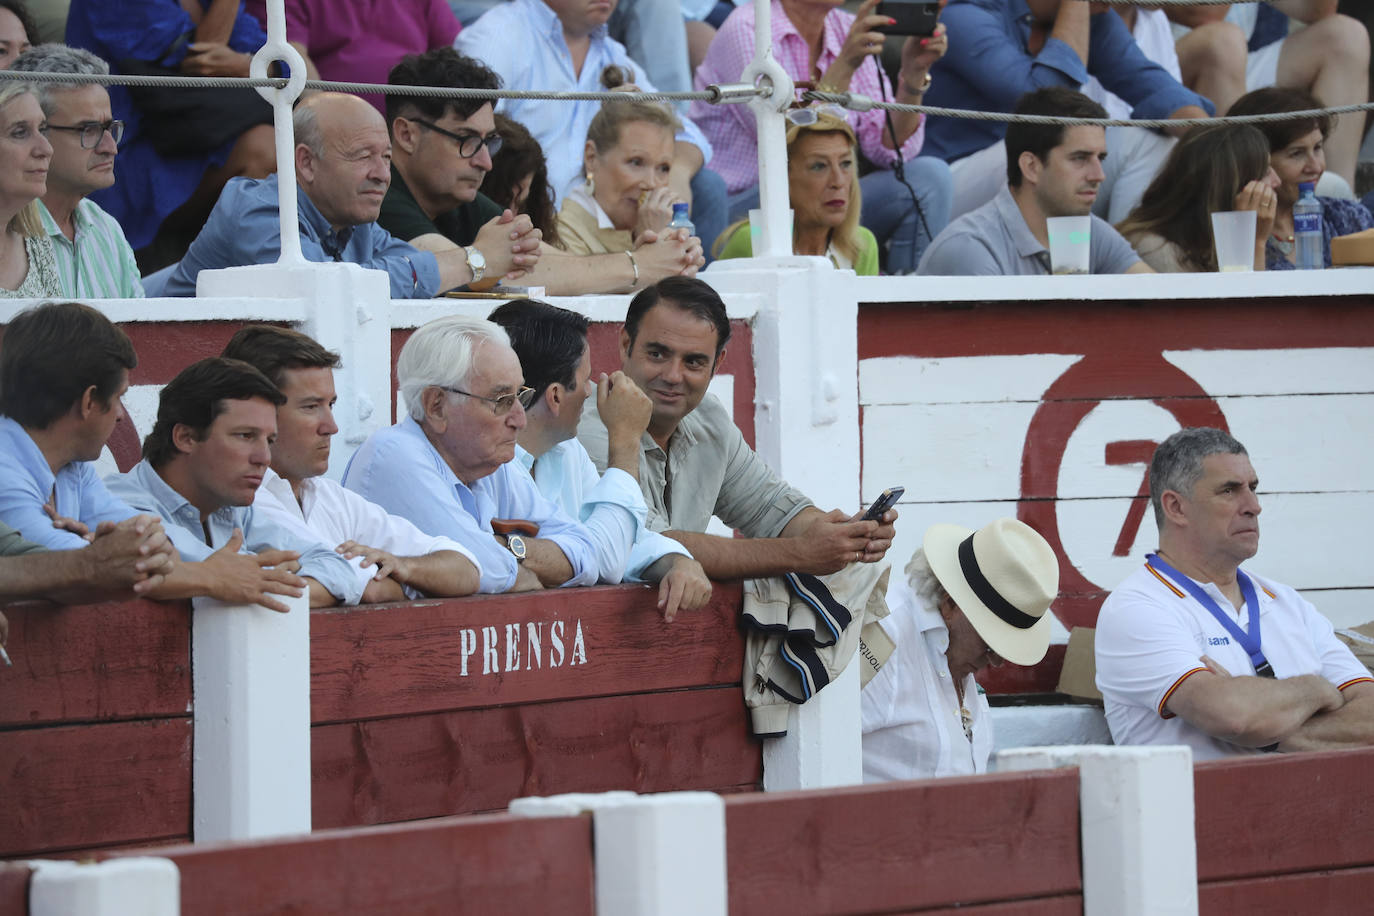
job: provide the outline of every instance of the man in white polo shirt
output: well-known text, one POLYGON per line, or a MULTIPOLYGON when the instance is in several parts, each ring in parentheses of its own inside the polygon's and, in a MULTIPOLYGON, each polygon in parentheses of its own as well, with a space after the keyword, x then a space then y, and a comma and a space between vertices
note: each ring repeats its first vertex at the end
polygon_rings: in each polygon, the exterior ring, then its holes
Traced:
POLYGON ((1197 761, 1258 752, 1336 749, 1374 744, 1374 679, 1333 633, 1333 625, 1293 589, 1239 568, 1259 550, 1257 478, 1243 446, 1227 433, 1211 428, 1188 428, 1172 435, 1156 449, 1149 471, 1151 499, 1159 529, 1160 550, 1116 589, 1103 605, 1096 633, 1097 684, 1104 697, 1108 723, 1116 744, 1187 744, 1197 761))

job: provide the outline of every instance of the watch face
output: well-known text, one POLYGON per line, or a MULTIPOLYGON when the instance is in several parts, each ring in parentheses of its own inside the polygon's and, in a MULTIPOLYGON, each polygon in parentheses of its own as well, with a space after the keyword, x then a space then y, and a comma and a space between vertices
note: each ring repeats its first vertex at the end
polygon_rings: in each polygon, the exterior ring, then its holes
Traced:
POLYGON ((486 263, 484 255, 477 249, 471 246, 467 248, 467 254, 469 263, 474 269, 479 270, 485 269, 486 263))
POLYGON ((512 534, 508 536, 508 548, 518 561, 525 559, 527 551, 526 545, 522 537, 517 534, 512 534))

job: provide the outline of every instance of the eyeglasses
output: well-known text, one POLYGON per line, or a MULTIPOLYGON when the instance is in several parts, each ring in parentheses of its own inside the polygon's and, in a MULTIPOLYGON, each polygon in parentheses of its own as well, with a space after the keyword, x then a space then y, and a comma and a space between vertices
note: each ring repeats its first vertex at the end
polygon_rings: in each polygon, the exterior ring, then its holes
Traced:
POLYGON ((832 103, 813 106, 809 106, 789 109, 784 116, 791 123, 798 126, 810 126, 818 123, 821 114, 828 114, 842 121, 846 120, 846 111, 840 106, 832 103))
POLYGON ((458 153, 463 158, 473 158, 482 146, 486 147, 489 154, 493 156, 502 148, 503 138, 498 135, 483 136, 474 132, 455 133, 440 127, 428 121, 420 119, 408 119, 430 130, 452 139, 458 143, 458 153))
POLYGON ((536 391, 532 387, 523 386, 514 393, 510 393, 493 398, 473 394, 454 387, 444 386, 439 386, 444 391, 491 403, 493 414, 499 417, 508 414, 518 402, 522 408, 527 409, 533 401, 536 391))
POLYGON ((121 120, 109 120, 104 122, 98 122, 90 121, 70 126, 62 126, 49 123, 46 127, 50 130, 57 130, 78 132, 80 145, 84 149, 93 149, 99 144, 105 132, 109 132, 116 145, 120 142, 124 133, 125 123, 121 120))

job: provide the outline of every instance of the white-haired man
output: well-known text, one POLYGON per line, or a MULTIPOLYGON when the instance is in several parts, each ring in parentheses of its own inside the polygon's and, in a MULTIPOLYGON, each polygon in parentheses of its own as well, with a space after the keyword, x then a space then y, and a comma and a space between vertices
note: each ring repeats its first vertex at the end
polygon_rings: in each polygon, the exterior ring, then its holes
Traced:
POLYGON ((1150 495, 1159 531, 1159 550, 1108 597, 1100 613, 1095 641, 1097 684, 1103 695, 1108 723, 1116 744, 1185 744, 1192 748, 1194 759, 1212 759, 1267 750, 1290 751, 1344 748, 1374 744, 1374 678, 1334 635, 1332 624, 1293 588, 1239 569, 1259 548, 1257 478, 1244 447, 1225 431, 1205 427, 1180 430, 1157 447, 1149 469, 1150 495))
POLYGON ((504 329, 490 321, 456 315, 435 320, 417 330, 403 347, 396 368, 407 415, 395 425, 374 433, 356 452, 345 470, 344 485, 431 535, 449 537, 473 551, 481 568, 479 591, 488 593, 546 587, 595 584, 599 574, 595 545, 588 531, 542 495, 525 468, 512 460, 533 390, 524 386, 523 370, 504 329))
MULTIPOLYGON (((115 184, 114 164, 125 125, 112 117, 108 91, 98 84, 44 82, 36 84, 36 94, 47 122, 47 136, 53 148, 44 195, 39 202, 44 231, 52 238, 64 295, 79 298, 142 298, 144 293, 135 256, 118 222, 87 196, 115 184)), ((26 51, 14 63, 11 70, 105 76, 110 71, 107 63, 90 52, 60 44, 43 44, 26 51)))
POLYGON ((1051 615, 1047 612, 1058 591, 1058 561, 1051 547, 1037 532, 1018 520, 1002 517, 975 531, 946 523, 931 526, 906 568, 906 583, 895 583, 887 593, 890 615, 880 625, 896 647, 861 693, 864 781, 870 782, 984 773, 994 743, 988 703, 974 676, 989 664, 1035 665, 1048 649, 1051 615))

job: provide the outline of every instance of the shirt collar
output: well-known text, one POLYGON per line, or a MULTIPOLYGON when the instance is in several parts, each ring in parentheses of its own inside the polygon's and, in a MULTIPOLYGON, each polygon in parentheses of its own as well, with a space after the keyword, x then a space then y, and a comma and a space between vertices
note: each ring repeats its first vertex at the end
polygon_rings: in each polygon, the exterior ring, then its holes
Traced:
POLYGON ((1020 257, 1025 258, 1041 258, 1047 255, 1047 250, 1032 233, 1011 191, 1010 186, 1004 186, 994 199, 994 205, 1001 220, 1005 224, 1020 257))
MULTIPOLYGON (((817 67, 823 72, 839 53, 848 34, 848 27, 843 23, 842 17, 826 14, 822 31, 822 48, 816 62, 817 67)), ((772 0, 770 17, 773 43, 777 46, 790 41, 800 42, 809 51, 806 41, 786 14, 780 0, 772 0)), ((805 78, 810 79, 810 73, 805 78)))
POLYGON ((535 461, 534 456, 517 443, 515 447, 515 456, 514 460, 528 471, 532 472, 532 468, 535 461))
POLYGON ((53 489, 56 479, 44 455, 28 433, 20 423, 6 416, 0 416, 0 436, 9 440, 12 444, 11 453, 18 458, 22 467, 35 479, 46 499, 53 489))
POLYGON ((616 231, 614 224, 601 206, 587 190, 586 180, 576 181, 567 191, 566 198, 577 203, 595 218, 599 229, 616 231))
POLYGON ((949 635, 947 626, 937 608, 928 608, 919 596, 914 596, 913 603, 915 607, 914 617, 922 634, 928 634, 927 639, 942 657, 947 652, 949 645, 949 635))
POLYGON ((143 490, 149 493, 158 505, 165 507, 169 515, 175 515, 189 509, 199 519, 200 512, 185 497, 168 484, 152 466, 147 459, 142 459, 129 473, 143 490))

